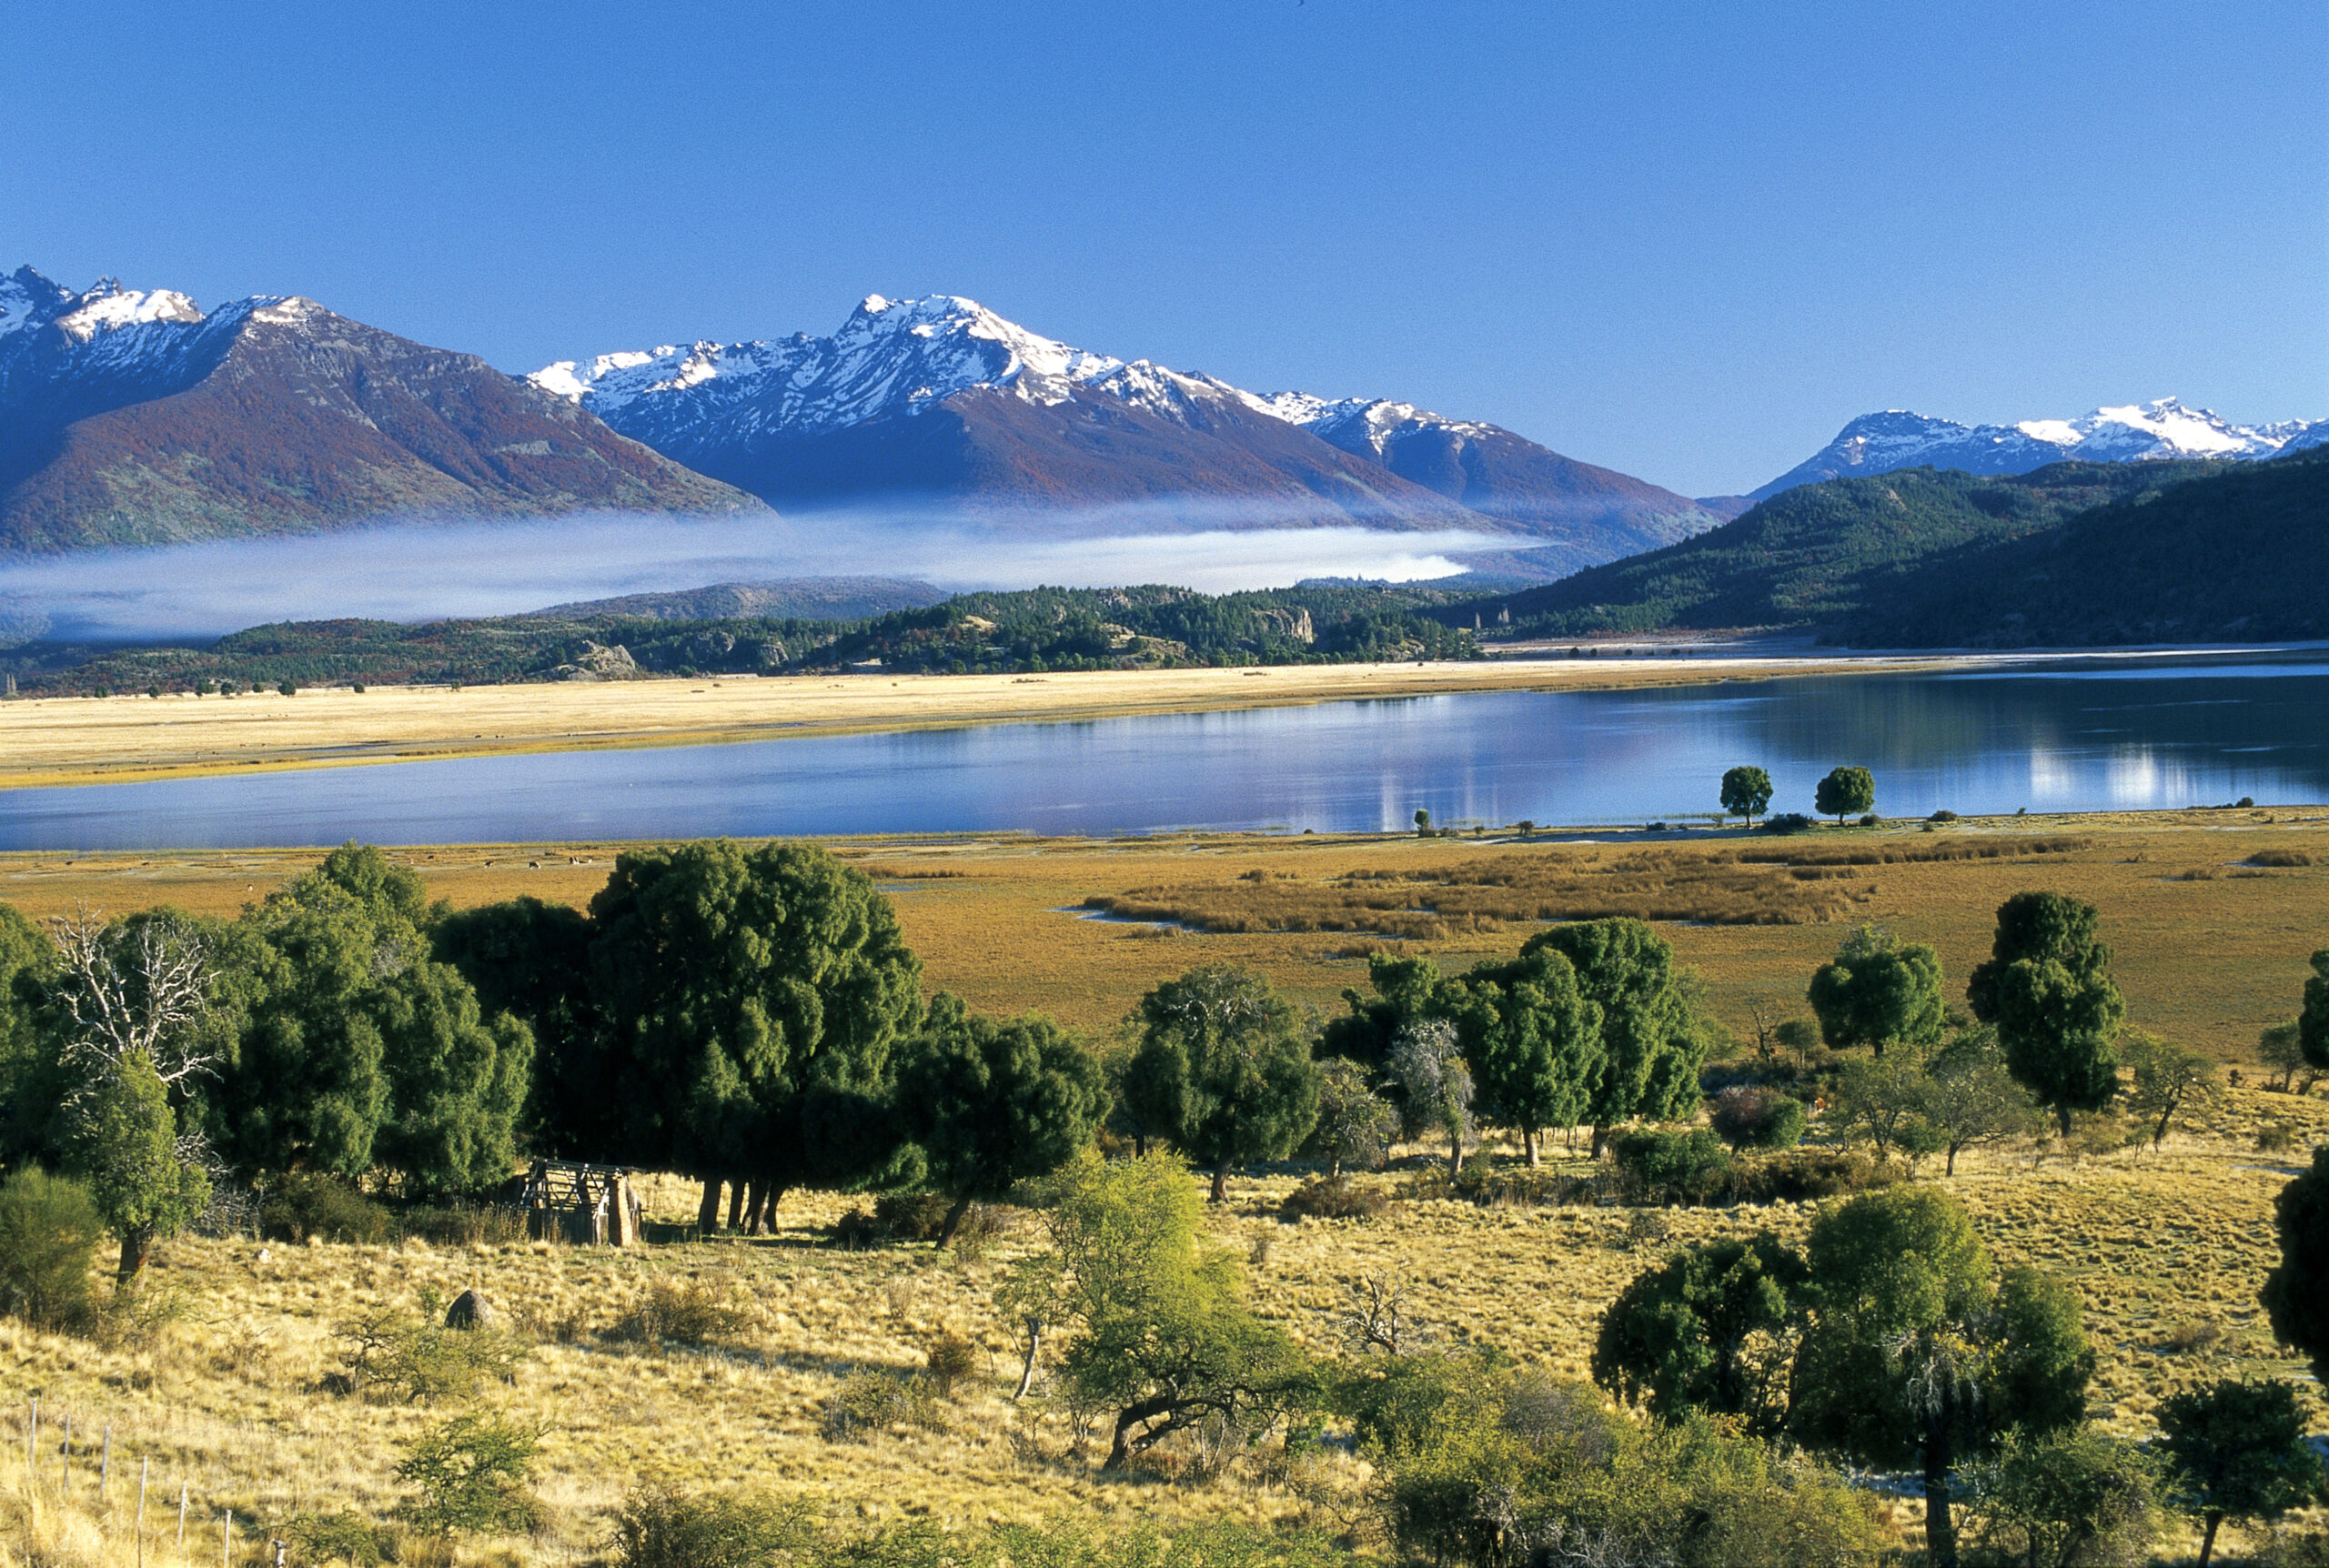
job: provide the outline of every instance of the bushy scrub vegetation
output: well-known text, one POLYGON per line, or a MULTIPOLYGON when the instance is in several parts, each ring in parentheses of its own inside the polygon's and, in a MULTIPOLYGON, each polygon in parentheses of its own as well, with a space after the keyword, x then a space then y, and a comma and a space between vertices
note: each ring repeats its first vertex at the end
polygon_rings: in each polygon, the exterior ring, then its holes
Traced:
POLYGON ((0 1122, 54 1139, 75 1168, 127 1195, 76 1208, 72 1183, 23 1172, 0 1184, 0 1285, 13 1312, 56 1327, 104 1316, 106 1389, 185 1376, 166 1341, 206 1335, 206 1372, 251 1403, 310 1390, 313 1419, 368 1435, 395 1487, 355 1511, 313 1485, 266 1525, 277 1537, 357 1561, 590 1530, 622 1562, 970 1561, 1035 1549, 1009 1529, 846 1522, 795 1498, 803 1475, 886 1477, 852 1490, 889 1503, 930 1471, 974 1476, 984 1498, 1152 1487, 1159 1534, 1091 1535, 1058 1525, 1044 1561, 1871 1563, 1901 1546, 1891 1506, 1846 1478, 1909 1470, 1921 1493, 1927 1560, 1961 1555, 1958 1543, 2065 1565, 2146 1551, 2174 1513, 2253 1533, 2319 1487, 2294 1386, 2225 1378, 2266 1353, 2231 1303, 2261 1282, 2274 1332, 2319 1355, 2317 1214, 2328 1169, 2284 1183, 2242 1148, 2211 1216, 2278 1191, 2280 1271, 2133 1282, 2097 1266, 2102 1251, 2193 1230, 2193 1252, 2247 1235, 2161 1202, 2228 1111, 2289 1101, 2284 1121, 2308 1128, 2311 1106, 2240 1087, 2162 1039, 2121 1036, 2098 916, 2081 901, 2026 894, 2001 910, 1991 963, 1974 986, 1986 1022, 1951 1012, 1938 957, 1873 930, 1848 935, 1833 963, 1799 971, 1829 1043, 1758 1020, 1750 1056, 1712 1018, 1666 935, 1630 918, 1565 923, 1445 971, 1428 956, 1376 954, 1343 1010, 1322 1020, 1251 969, 1198 963, 1150 987, 1104 1062, 1092 1043, 1044 1020, 923 996, 922 968, 872 881, 806 846, 627 851, 586 915, 498 906, 457 922, 395 866, 352 846, 237 922, 185 916, 86 925, 82 959, 29 925, 0 1122), (506 1174, 519 1150, 633 1157, 735 1198, 696 1210, 691 1250, 575 1256, 469 1218, 503 1213, 458 1171, 474 1139, 506 1174), (2115 1068, 2100 1110, 2074 1107, 2072 1139, 1953 1179, 1957 1155, 2030 1140, 2041 1128, 2022 1078, 2108 1050, 2115 1068), (121 1013, 145 1043, 112 1056, 75 1035, 87 955, 186 986, 121 1013), (93 1247, 149 1224, 164 1284, 146 1306, 88 1307, 93 1247), (701 1405, 751 1412, 746 1428, 721 1427, 681 1484, 608 1443, 610 1432, 686 1432, 701 1405), (256 1050, 308 1109, 246 1130, 227 1125, 256 1050), (25 1086, 80 1083, 120 1126, 23 1118, 25 1086), (1223 1509, 1210 1489, 1250 1486, 1248 1513, 1304 1519, 1332 1537, 1257 1526, 1242 1535, 1187 1523, 1223 1509), (258 1187, 248 1217, 192 1209, 178 1181, 258 1187), (197 1280, 237 1303, 174 1329, 164 1313, 197 1280), (749 1245, 788 1189, 797 1210, 788 1245, 749 1245), (160 1241, 174 1223, 273 1241, 160 1241), (789 1244, 845 1229, 850 1250, 789 1244))

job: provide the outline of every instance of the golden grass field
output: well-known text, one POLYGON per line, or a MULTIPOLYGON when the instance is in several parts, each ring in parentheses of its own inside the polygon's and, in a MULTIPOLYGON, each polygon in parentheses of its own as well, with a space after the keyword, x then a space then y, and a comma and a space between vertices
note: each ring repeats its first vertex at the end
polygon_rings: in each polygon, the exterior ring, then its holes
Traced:
POLYGON ((1692 683, 1872 669, 1902 670, 2000 662, 1994 658, 1800 657, 1773 653, 1660 658, 1643 642, 1644 656, 1572 659, 1521 657, 1471 661, 998 675, 657 678, 613 683, 376 687, 361 695, 343 687, 204 698, 189 695, 23 699, 0 703, 0 789, 191 776, 258 769, 345 765, 429 758, 766 739, 790 736, 949 728, 973 724, 1296 705, 1384 695, 1692 683))
MULTIPOLYGON (((917 1246, 848 1253, 820 1241, 847 1200, 791 1194, 776 1239, 666 1245, 631 1255, 561 1247, 297 1247, 186 1239, 166 1243, 153 1289, 187 1302, 187 1315, 116 1350, 0 1325, 0 1401, 40 1394, 45 1433, 64 1410, 75 1415, 76 1505, 25 1512, 22 1413, 0 1450, 0 1563, 116 1563, 136 1561, 121 1503, 142 1458, 168 1498, 147 1561, 172 1564, 176 1486, 188 1484, 198 1526, 185 1562, 218 1562, 217 1510, 270 1521, 303 1508, 393 1510, 395 1447, 437 1415, 322 1393, 335 1324, 361 1308, 473 1285, 540 1336, 515 1382, 487 1402, 547 1427, 539 1533, 464 1548, 464 1562, 553 1565, 590 1561, 610 1505, 642 1478, 816 1493, 847 1517, 1041 1518, 1062 1510, 1172 1519, 1206 1511, 1331 1521, 1364 1483, 1357 1461, 1331 1458, 1299 1478, 1245 1473, 1206 1483, 1099 1477, 1054 1411, 1024 1428, 1006 1397, 1016 1364, 987 1296, 1026 1229, 968 1262, 917 1246), (822 1408, 853 1370, 913 1368, 941 1329, 960 1330, 990 1349, 993 1373, 941 1409, 940 1423, 837 1444, 819 1435, 822 1408), (713 1350, 652 1349, 605 1336, 652 1279, 711 1281, 745 1311, 739 1331, 713 1350), (93 1513, 94 1436, 113 1426, 115 1513, 93 1513)), ((2100 905, 2132 1021, 2237 1064, 2252 1058, 2258 1030, 2295 1012, 2309 953, 2329 943, 2329 813, 2316 809, 1965 821, 1928 835, 1912 824, 1810 835, 1809 846, 1913 849, 1981 839, 2005 851, 1987 858, 1854 866, 1850 899, 1795 924, 1660 924, 1735 1031, 1752 1030, 1751 1003, 1799 1016, 1808 976, 1859 919, 1936 945, 1956 988, 1985 950, 1995 905, 2030 886, 2072 891, 2100 905), (2271 851, 2312 864, 2268 869, 2243 863, 2271 851)), ((1417 881, 1489 860, 1564 888, 1665 857, 1687 886, 1689 861, 1739 841, 1630 833, 1566 842, 1359 837, 1175 837, 1117 841, 941 838, 834 843, 889 890, 930 981, 994 1012, 1034 1009, 1096 1035, 1155 981, 1201 960, 1250 960, 1322 1010, 1366 976, 1362 933, 1314 931, 1154 935, 1151 927, 1076 918, 1085 899, 1155 890, 1233 902, 1265 870, 1272 897, 1332 903, 1356 871, 1417 881)), ((2158 1400, 2179 1387, 2241 1372, 2301 1373, 2271 1342, 2255 1292, 2275 1256, 2270 1202, 2302 1154, 2257 1151, 2263 1122, 2294 1123, 2303 1146, 2329 1134, 2329 1101, 2257 1092, 2253 1076, 2153 1152, 2037 1161, 2029 1151, 1968 1155, 1953 1182, 2001 1261, 2037 1261, 2079 1286, 2101 1361, 2092 1412, 2111 1431, 2144 1436, 2158 1400)), ((1490 1341, 1553 1370, 1582 1376, 1597 1312, 1658 1251, 1625 1247, 1626 1211, 1408 1202, 1379 1221, 1280 1223, 1275 1209, 1293 1175, 1235 1181, 1214 1231, 1243 1257, 1260 1308, 1324 1350, 1334 1302, 1361 1274, 1396 1274, 1447 1339, 1490 1341)), ((315 862, 315 850, 95 857, 0 856, 0 898, 38 916, 86 903, 115 913, 163 901, 227 915, 315 862)), ((586 902, 620 845, 398 849, 438 894, 463 907, 519 894, 586 902)), ((1396 944, 1455 967, 1517 950, 1530 923, 1497 920, 1437 940, 1396 944)), ((1798 1234, 1812 1210, 1671 1211, 1676 1241, 1766 1226, 1798 1234)), ((693 1189, 666 1179, 650 1189, 651 1209, 675 1220, 692 1212, 693 1189)))

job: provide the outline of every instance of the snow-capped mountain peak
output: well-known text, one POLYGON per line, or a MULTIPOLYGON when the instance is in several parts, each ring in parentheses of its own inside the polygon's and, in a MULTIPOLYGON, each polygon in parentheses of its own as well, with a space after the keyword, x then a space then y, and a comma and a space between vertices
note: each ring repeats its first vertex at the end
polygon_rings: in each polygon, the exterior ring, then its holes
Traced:
POLYGON ((1759 500, 1795 487, 1848 475, 1870 475, 1923 466, 1994 476, 2021 474, 2062 460, 2114 462, 2197 458, 2260 458, 2329 441, 2329 420, 2294 420, 2262 426, 2238 425, 2208 409, 2192 409, 2172 396, 2147 403, 2102 407, 2078 419, 2028 419, 2010 425, 1968 425, 1895 408, 1855 417, 1820 452, 1751 495, 1759 500))
POLYGON ((133 291, 124 288, 116 278, 105 277, 74 301, 71 309, 54 317, 55 327, 84 344, 103 332, 159 321, 187 324, 202 322, 204 314, 190 297, 174 290, 133 291))
POLYGON ((1078 386, 1122 368, 1122 362, 1031 333, 968 298, 943 295, 899 300, 869 295, 832 337, 695 344, 600 355, 589 362, 560 361, 531 375, 535 385, 607 415, 657 394, 723 382, 712 394, 724 405, 751 402, 758 427, 810 433, 837 428, 888 414, 912 414, 972 387, 989 387, 1038 404, 1063 403, 1078 386))

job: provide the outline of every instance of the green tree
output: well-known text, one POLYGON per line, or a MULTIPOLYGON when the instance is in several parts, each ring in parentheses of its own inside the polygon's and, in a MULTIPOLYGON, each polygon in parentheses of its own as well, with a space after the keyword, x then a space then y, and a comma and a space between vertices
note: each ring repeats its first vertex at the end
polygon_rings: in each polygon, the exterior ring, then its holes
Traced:
POLYGON ((2306 980, 2303 990, 2303 1008, 2298 1022, 2300 1046, 2306 1062, 2318 1072, 2329 1073, 2329 948, 2314 951, 2309 962, 2314 972, 2306 980))
POLYGON ((1953 1176, 1956 1157, 1970 1147, 2030 1134, 2042 1123, 2033 1101, 2008 1070, 1992 1030, 1982 1028, 1963 1032, 1928 1064, 1919 1097, 1918 1112, 1935 1131, 1946 1154, 1946 1175, 1953 1176))
POLYGON ((2139 1119, 2152 1123, 2152 1141, 2155 1151, 2161 1146, 2176 1116, 2189 1104, 2213 1097, 2217 1066, 2212 1058, 2147 1033, 2136 1032, 2128 1037, 2123 1055, 2133 1075, 2128 1107, 2139 1119))
POLYGON ((1715 1240, 1679 1252, 1631 1282, 1603 1313, 1591 1361, 1593 1379, 1618 1397, 1639 1402, 1664 1421, 1698 1410, 1747 1418, 1750 1425, 1769 1434, 1784 1417, 1785 1342, 1780 1336, 1790 1322, 1796 1295, 1809 1275, 1802 1257, 1768 1231, 1749 1238, 1715 1240))
POLYGON ((2278 1378, 2252 1382, 2243 1378, 2174 1394, 2161 1402, 2157 1416, 2171 1494, 2180 1507, 2202 1519, 2203 1533, 2197 1568, 2207 1568, 2220 1525, 2226 1518, 2270 1523, 2324 1496, 2324 1465, 2307 1441, 2304 1412, 2294 1386, 2278 1378))
POLYGON ((1417 832, 1420 835, 1427 834, 1430 829, 1431 815, 1427 809, 1418 808, 1413 814, 1413 820, 1417 832))
POLYGON ((1319 1113, 1310 1144, 1328 1160, 1330 1177, 1339 1178, 1346 1163, 1371 1167, 1380 1163, 1399 1132, 1398 1111, 1371 1087, 1367 1072, 1356 1061, 1334 1057, 1319 1062, 1319 1113))
POLYGON ((1941 1043, 1945 1014, 1943 968, 1933 948, 1922 943, 1899 943, 1890 934, 1863 924, 1846 939, 1834 960, 1815 972, 1807 993, 1828 1047, 1837 1050, 1866 1046, 1880 1056, 1888 1045, 1903 1045, 1921 1053, 1941 1043))
POLYGON ((457 969, 476 991, 480 1013, 489 1018, 506 1012, 526 1024, 535 1040, 533 1085, 526 1119, 529 1142, 539 1152, 573 1159, 620 1147, 623 1121, 610 1041, 593 1008, 590 991, 590 920, 577 909, 529 897, 443 915, 428 928, 434 958, 457 969))
POLYGON ((1760 767, 1744 765, 1729 769, 1721 778, 1719 801, 1726 813, 1742 816, 1751 829, 1754 818, 1766 810, 1772 797, 1773 788, 1768 772, 1760 767))
POLYGON ((69 1179, 49 1175, 35 1166, 25 1166, 0 1181, 0 1311, 17 1316, 38 1330, 68 1327, 86 1313, 89 1302, 89 1269, 94 1250, 106 1226, 86 1188, 69 1179))
POLYGON ((47 993, 61 958, 48 933, 12 906, 0 903, 0 1165, 11 1165, 54 1152, 52 1131, 53 1111, 66 1092, 52 1034, 45 1026, 47 993))
POLYGON ((1283 1332, 1258 1320, 1244 1303, 1235 1264, 1225 1254, 1199 1246, 1200 1199, 1185 1166, 1162 1155, 1110 1163, 1087 1151, 1050 1180, 1041 1212, 1054 1252, 1022 1265, 1023 1271, 1050 1271, 1057 1312, 1074 1334, 1063 1350, 1062 1365, 1079 1400, 1116 1412, 1105 1469, 1117 1470, 1165 1437, 1211 1418, 1265 1424, 1313 1398, 1315 1381, 1306 1357, 1283 1332))
POLYGON ((1927 1101, 1928 1080, 1922 1069, 1897 1054, 1890 1058, 1858 1058, 1846 1061, 1839 1072, 1830 1109, 1836 1124, 1868 1136, 1880 1161, 1887 1159, 1896 1147, 1913 1146, 1927 1101))
POLYGON ((2275 1222, 2282 1257, 2262 1288, 2261 1296, 2278 1342, 2294 1346, 2309 1358, 2316 1378, 2329 1382, 2329 1145, 2315 1147, 2310 1169, 2289 1181, 2275 1199, 2275 1222))
POLYGON ((105 1221, 121 1238, 118 1286, 125 1292, 136 1291, 156 1240, 175 1234, 207 1207, 211 1187, 206 1172, 187 1156, 165 1086, 149 1056, 135 1050, 87 1087, 77 1105, 71 1154, 105 1221))
POLYGON ((2068 1138, 2073 1111, 2102 1110, 2118 1091, 2115 1040, 2126 1006, 2110 972, 2111 950, 2098 937, 2100 915, 2094 906, 2059 893, 2026 892, 2014 895, 2000 908, 1991 959, 1973 970, 1968 997, 1976 1018, 1994 1025, 2011 1072, 2057 1116, 2062 1136, 2068 1138))
POLYGON ((2320 1070, 2313 1069, 2304 1054, 2300 1020, 2292 1020, 2277 1025, 2269 1026, 2259 1033, 2258 1060, 2274 1073, 2272 1087, 2280 1092, 2309 1093, 2320 1070), (2300 1071, 2304 1073, 2303 1082, 2297 1081, 2300 1071))
POLYGON ((1519 955, 1525 960, 1548 950, 1567 959, 1573 967, 1580 997, 1600 1010, 1600 1066, 1591 1083, 1584 1112, 1593 1128, 1592 1151, 1598 1158, 1611 1129, 1629 1120, 1671 1121, 1695 1111, 1700 1096, 1697 1076, 1709 1047, 1669 945, 1646 923, 1628 916, 1562 924, 1529 939, 1519 955))
POLYGON ((2012 1553, 2028 1568, 2135 1568, 2146 1562, 2158 1528, 2153 1468, 2139 1449, 2089 1429, 2072 1428, 2048 1432, 2014 1432, 2007 1434, 1994 1461, 1971 1471, 1973 1502, 1991 1540, 2012 1553))
POLYGON ((1162 1130, 1185 1155, 1212 1172, 1212 1201, 1223 1201, 1233 1165, 1285 1157, 1308 1136, 1318 1114, 1318 1076, 1298 1012, 1256 969, 1217 964, 1200 966, 1150 990, 1138 1006, 1142 1044, 1126 1072, 1125 1091, 1143 1124, 1162 1130))
POLYGON ((2036 1276, 2014 1275, 2001 1291, 1991 1259, 1961 1204, 1936 1189, 1913 1185, 1862 1194, 1820 1215, 1806 1243, 1810 1312, 1796 1362, 1790 1423, 1800 1441, 1870 1464, 1920 1463, 1925 1491, 1927 1551, 1937 1568, 1955 1563, 1957 1550, 1950 1487, 1950 1470, 2011 1427, 2038 1431, 2082 1412, 2083 1391, 2093 1364, 2072 1298, 2036 1276))
POLYGON ((1491 1119, 1520 1131, 1527 1166, 1539 1163, 1538 1133, 1545 1129, 1574 1126, 1585 1119, 1602 1062, 1601 1010, 1581 994, 1574 968, 1559 951, 1540 949, 1509 963, 1478 965, 1447 989, 1465 1060, 1468 1063, 1491 1119))
POLYGON ((1386 1067, 1394 1040, 1402 1024, 1419 1018, 1445 1015, 1448 1010, 1448 982, 1428 957, 1395 958, 1378 951, 1368 958, 1369 995, 1347 987, 1342 994, 1348 1011, 1326 1023, 1316 1049, 1321 1057, 1349 1059, 1379 1074, 1386 1067))
POLYGON ((1000 1201, 1020 1181, 1049 1174, 1088 1146, 1110 1106, 1099 1062, 1048 1020, 1038 1017, 1000 1021, 973 1015, 950 993, 941 992, 932 1004, 924 1031, 904 1048, 895 1101, 901 1123, 919 1151, 931 1185, 952 1200, 936 1244, 948 1245, 973 1201, 1000 1201))
POLYGON ((625 1124, 620 1144, 597 1155, 655 1165, 705 1182, 700 1223, 715 1228, 723 1183, 740 1183, 730 1214, 760 1229, 787 1187, 812 1178, 840 1183, 871 1175, 895 1141, 884 1125, 892 1051, 923 1019, 919 961, 905 944, 892 907, 869 879, 813 844, 780 842, 749 849, 724 839, 626 852, 591 906, 591 1002, 609 1035, 625 1124))
POLYGON ((1815 793, 1815 808, 1820 814, 1837 817, 1840 824, 1843 816, 1863 814, 1872 809, 1875 799, 1875 785, 1870 770, 1857 767, 1837 767, 1817 783, 1815 793))

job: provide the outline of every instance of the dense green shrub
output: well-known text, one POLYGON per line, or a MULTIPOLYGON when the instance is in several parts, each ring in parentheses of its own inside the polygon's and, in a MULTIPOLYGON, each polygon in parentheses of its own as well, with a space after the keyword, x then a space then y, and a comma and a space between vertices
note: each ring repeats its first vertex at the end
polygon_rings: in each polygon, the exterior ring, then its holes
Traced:
POLYGON ((933 1241, 943 1229, 952 1203, 943 1193, 926 1192, 885 1193, 876 1198, 872 1216, 892 1239, 907 1241, 933 1241))
POLYGON ((385 1206, 369 1200, 347 1182, 328 1174, 296 1171, 285 1177, 267 1198, 260 1210, 260 1232, 270 1239, 304 1242, 314 1237, 335 1242, 377 1243, 388 1238, 396 1223, 385 1206))
POLYGON ((335 1382, 343 1392, 373 1394, 411 1404, 472 1398, 485 1381, 513 1382, 517 1366, 527 1355, 526 1348, 506 1332, 490 1327, 450 1328, 439 1318, 439 1303, 431 1296, 423 1296, 421 1316, 393 1308, 376 1309, 340 1324, 336 1334, 342 1347, 342 1370, 335 1382))
POLYGON ((534 1459, 539 1449, 539 1433, 490 1412, 470 1412, 452 1418, 414 1441, 397 1467, 397 1475, 418 1488, 421 1498, 409 1513, 416 1527, 432 1534, 529 1530, 536 1519, 536 1506, 529 1490, 534 1459))
POLYGON ((1788 835, 1809 831, 1816 825, 1811 818, 1802 813, 1787 812, 1775 814, 1766 819, 1762 830, 1770 834, 1788 835))
POLYGON ((821 1423, 822 1433, 828 1442, 863 1441, 895 1425, 935 1426, 942 1421, 936 1408, 936 1392, 930 1381, 920 1376, 902 1378, 870 1369, 850 1375, 827 1403, 821 1423))
POLYGON ((1630 1201, 1645 1203, 1675 1204, 1702 1203, 1720 1194, 1729 1183, 1732 1164, 1731 1156, 1713 1131, 1702 1130, 1682 1132, 1639 1130, 1618 1133, 1612 1141, 1615 1162, 1630 1201))
POLYGON ((351 1568, 377 1568, 384 1562, 381 1530, 356 1513, 339 1512, 325 1513, 309 1512, 296 1514, 277 1527, 277 1534, 297 1551, 299 1562, 315 1563, 345 1563, 351 1568))
POLYGON ((2031 1438, 2017 1432, 2007 1436, 1995 1460, 1971 1470, 1972 1511, 1989 1542, 2037 1568, 2129 1568, 2146 1563, 2161 1525, 2154 1463, 2134 1446, 2087 1428, 2031 1438))
POLYGON ((0 1182, 0 1309, 40 1329, 69 1328, 86 1319, 90 1309, 90 1267, 94 1251, 106 1230, 89 1192, 78 1183, 28 1166, 0 1182))

